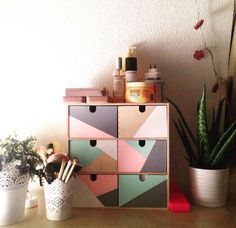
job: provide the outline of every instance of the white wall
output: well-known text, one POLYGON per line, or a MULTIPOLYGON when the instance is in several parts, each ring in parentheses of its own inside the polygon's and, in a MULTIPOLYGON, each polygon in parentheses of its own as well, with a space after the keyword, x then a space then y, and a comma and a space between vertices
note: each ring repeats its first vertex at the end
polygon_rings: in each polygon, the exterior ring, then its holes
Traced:
MULTIPOLYGON (((166 84, 166 95, 176 101, 184 111, 189 122, 194 126, 196 105, 197 100, 204 83, 208 84, 208 95, 209 109, 219 96, 211 94, 210 89, 214 81, 214 77, 209 56, 199 61, 192 58, 192 52, 202 47, 200 31, 196 31, 193 27, 197 21, 197 7, 194 0, 185 1, 181 0, 81 0, 0 0, 0 102, 1 106, 0 117, 0 137, 15 130, 21 135, 36 135, 39 144, 44 144, 53 140, 62 141, 66 146, 66 106, 62 100, 65 88, 74 87, 106 86, 110 91, 112 83, 112 72, 114 65, 114 58, 125 53, 127 47, 131 45, 137 45, 139 53, 138 65, 140 81, 149 64, 156 62, 166 84)), ((233 0, 199 0, 199 8, 205 21, 202 31, 207 41, 208 46, 212 49, 216 58, 217 71, 225 78, 227 74, 227 67, 233 12, 233 0)), ((171 127, 171 166, 172 174, 185 188, 187 182, 185 173, 187 165, 183 157, 182 146, 173 127, 171 127)), ((175 117, 174 110, 171 110, 171 117, 175 117)))

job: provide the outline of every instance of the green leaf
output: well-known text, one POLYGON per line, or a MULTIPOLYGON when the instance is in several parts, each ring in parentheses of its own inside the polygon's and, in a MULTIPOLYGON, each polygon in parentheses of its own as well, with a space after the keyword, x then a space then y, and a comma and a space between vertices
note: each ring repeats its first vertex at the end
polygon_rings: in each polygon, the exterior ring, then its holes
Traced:
MULTIPOLYGON (((222 99, 219 103, 218 107, 217 112, 216 118, 213 117, 212 123, 212 127, 211 128, 208 135, 209 137, 209 143, 210 151, 212 151, 214 146, 216 145, 220 137, 220 125, 222 117, 222 112, 224 101, 226 99, 222 99)), ((214 114, 214 110, 213 108, 213 112, 214 114)))
POLYGON ((220 125, 221 121, 222 113, 223 106, 225 99, 222 99, 219 103, 217 111, 217 113, 214 125, 215 127, 215 132, 218 133, 219 136, 220 129, 220 125))
POLYGON ((197 141, 194 136, 183 115, 181 111, 173 101, 168 98, 164 98, 173 105, 178 113, 183 124, 187 131, 187 132, 191 139, 193 143, 196 147, 197 149, 198 145, 197 147, 197 141))
POLYGON ((180 119, 178 119, 178 125, 177 122, 175 120, 173 121, 177 131, 180 137, 185 149, 187 155, 189 159, 188 158, 190 165, 194 165, 196 162, 196 157, 193 150, 187 135, 182 123, 180 119))
POLYGON ((216 145, 213 150, 209 159, 212 166, 216 166, 223 163, 226 164, 227 160, 227 155, 233 141, 236 137, 236 121, 234 121, 227 130, 221 137, 216 145))
POLYGON ((206 111, 206 86, 204 86, 204 87, 201 98, 199 103, 198 120, 198 139, 203 151, 202 150, 203 156, 203 162, 207 164, 208 163, 209 155, 209 151, 208 132, 207 124, 206 111))

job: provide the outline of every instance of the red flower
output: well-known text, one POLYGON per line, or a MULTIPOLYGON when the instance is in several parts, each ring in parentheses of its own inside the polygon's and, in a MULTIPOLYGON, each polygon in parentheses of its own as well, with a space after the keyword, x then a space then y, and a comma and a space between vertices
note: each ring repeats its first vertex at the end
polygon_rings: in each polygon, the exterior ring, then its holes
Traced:
POLYGON ((194 54, 193 55, 194 58, 198 60, 202 59, 203 57, 204 59, 204 51, 202 50, 196 50, 194 54))
POLYGON ((202 18, 201 21, 200 19, 194 27, 196 30, 200 28, 204 22, 204 20, 202 18))

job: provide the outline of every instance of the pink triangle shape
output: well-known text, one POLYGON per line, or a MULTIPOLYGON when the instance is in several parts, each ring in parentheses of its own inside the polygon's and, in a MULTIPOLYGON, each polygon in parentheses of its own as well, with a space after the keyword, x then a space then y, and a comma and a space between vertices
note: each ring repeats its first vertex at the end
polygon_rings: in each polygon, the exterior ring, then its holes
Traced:
POLYGON ((93 127, 92 126, 85 123, 71 116, 69 118, 69 137, 73 137, 88 138, 114 138, 113 136, 106 133, 93 127))

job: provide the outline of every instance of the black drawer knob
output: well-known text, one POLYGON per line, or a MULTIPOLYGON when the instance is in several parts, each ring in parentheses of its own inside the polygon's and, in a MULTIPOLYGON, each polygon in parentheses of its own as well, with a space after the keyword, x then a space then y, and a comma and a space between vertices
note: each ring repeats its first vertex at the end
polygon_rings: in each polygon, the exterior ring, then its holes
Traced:
POLYGON ((139 176, 139 180, 143 182, 146 180, 146 174, 140 174, 139 176))
POLYGON ((96 181, 97 179, 97 174, 91 174, 90 177, 91 182, 92 181, 96 181))
POLYGON ((89 106, 89 110, 91 113, 95 113, 96 111, 96 106, 89 106))
POLYGON ((139 140, 139 145, 140 147, 144 147, 145 145, 145 140, 139 140))
POLYGON ((90 144, 93 148, 94 147, 97 145, 97 140, 90 140, 90 144))
POLYGON ((140 105, 139 107, 139 111, 142 113, 144 113, 146 109, 147 108, 143 105, 140 105))

